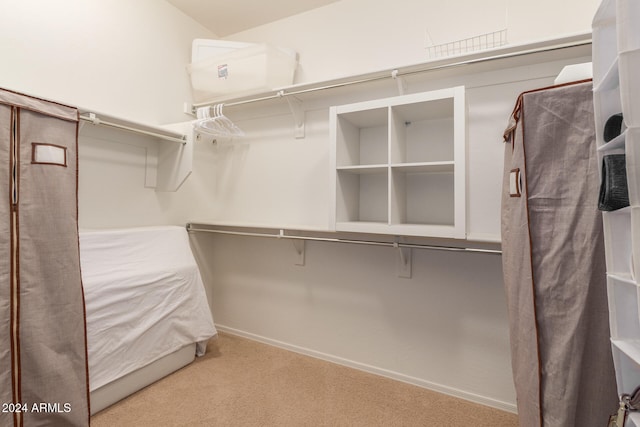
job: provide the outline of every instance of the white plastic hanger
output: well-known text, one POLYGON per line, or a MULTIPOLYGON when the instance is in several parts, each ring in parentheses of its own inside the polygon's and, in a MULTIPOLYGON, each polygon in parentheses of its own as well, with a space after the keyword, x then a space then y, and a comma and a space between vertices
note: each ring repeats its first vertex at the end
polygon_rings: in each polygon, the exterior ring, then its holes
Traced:
POLYGON ((193 124, 195 130, 200 133, 216 137, 240 137, 245 135, 243 131, 237 126, 227 117, 223 114, 222 109, 224 104, 218 104, 214 106, 204 107, 198 108, 196 113, 197 117, 193 124))

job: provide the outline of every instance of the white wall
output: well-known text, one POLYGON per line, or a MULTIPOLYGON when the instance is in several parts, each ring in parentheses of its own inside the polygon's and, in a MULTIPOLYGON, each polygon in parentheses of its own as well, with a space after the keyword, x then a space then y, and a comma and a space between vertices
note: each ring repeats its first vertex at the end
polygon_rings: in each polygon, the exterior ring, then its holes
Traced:
MULTIPOLYGON (((52 1, 24 0, 18 1, 0 0, 0 56, 2 60, 0 87, 151 124, 162 124, 187 120, 191 118, 183 113, 183 102, 191 100, 190 86, 185 66, 190 62, 192 39, 217 37, 164 1, 150 0, 60 0, 52 1)), ((169 197, 144 186, 145 149, 139 145, 139 138, 120 132, 96 130, 87 125, 81 129, 79 152, 80 159, 79 212, 81 228, 97 228, 185 222, 171 214, 169 197), (124 141, 138 145, 122 144, 113 141, 124 141)))
POLYGON ((158 124, 186 120, 188 116, 182 115, 182 103, 190 98, 190 88, 184 66, 190 61, 192 39, 197 37, 210 38, 216 36, 164 1, 146 0, 129 1, 125 0, 56 0, 52 1, 24 0, 18 1, 0 0, 0 53, 3 63, 0 86, 6 88, 145 122, 158 124))
POLYGON ((300 65, 296 78, 296 82, 309 82, 424 62, 427 58, 427 46, 447 43, 507 28, 509 44, 518 44, 590 31, 592 19, 600 0, 533 1, 529 0, 485 0, 480 2, 473 0, 439 1, 433 0, 392 0, 383 1, 357 0, 342 0, 318 9, 225 37, 229 40, 270 43, 291 48, 300 53, 300 65))
POLYGON ((510 41, 517 43, 538 39, 550 38, 558 36, 591 31, 591 25, 593 17, 601 1, 597 0, 568 0, 564 1, 546 0, 535 1, 525 0, 507 0, 507 17, 510 41))
POLYGON ((199 234, 192 236, 205 267, 203 272, 213 285, 210 289, 210 297, 217 326, 221 329, 290 348, 294 350, 504 409, 513 410, 514 394, 512 386, 507 324, 504 318, 505 302, 501 279, 500 256, 489 254, 450 254, 445 252, 413 250, 413 279, 397 278, 395 267, 397 255, 393 249, 318 242, 306 242, 306 266, 295 266, 296 251, 290 241, 273 239, 199 234))

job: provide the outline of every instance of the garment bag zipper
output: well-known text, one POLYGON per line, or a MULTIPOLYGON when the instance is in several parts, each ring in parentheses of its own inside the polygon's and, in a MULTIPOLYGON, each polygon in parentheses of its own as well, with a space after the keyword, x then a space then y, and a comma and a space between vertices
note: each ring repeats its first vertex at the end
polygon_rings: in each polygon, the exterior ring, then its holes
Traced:
MULTIPOLYGON (((13 400, 16 405, 21 405, 20 378, 19 329, 19 306, 18 241, 17 217, 18 203, 18 118, 19 110, 14 108, 12 112, 12 122, 10 142, 11 162, 11 245, 11 314, 11 333, 12 359, 13 363, 12 370, 14 388, 13 389, 13 400)), ((14 423, 18 426, 22 426, 22 413, 17 410, 14 414, 14 423)))

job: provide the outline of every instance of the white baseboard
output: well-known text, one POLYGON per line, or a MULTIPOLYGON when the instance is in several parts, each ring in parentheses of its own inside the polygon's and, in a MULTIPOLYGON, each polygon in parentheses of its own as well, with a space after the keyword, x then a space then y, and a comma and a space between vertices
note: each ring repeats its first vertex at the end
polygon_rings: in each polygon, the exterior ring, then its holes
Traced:
POLYGON ((222 332, 242 337, 291 351, 319 359, 389 378, 421 387, 430 390, 494 408, 517 414, 517 408, 515 404, 509 403, 473 393, 468 392, 406 375, 393 371, 362 363, 287 343, 222 325, 216 324, 216 328, 222 332))

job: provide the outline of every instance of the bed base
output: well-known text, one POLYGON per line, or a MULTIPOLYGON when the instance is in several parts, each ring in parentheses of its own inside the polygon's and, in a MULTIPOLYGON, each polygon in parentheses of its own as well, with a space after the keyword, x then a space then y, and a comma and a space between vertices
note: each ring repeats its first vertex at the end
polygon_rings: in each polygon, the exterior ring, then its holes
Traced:
POLYGON ((123 399, 128 396, 185 366, 192 362, 195 358, 196 344, 192 343, 152 363, 115 380, 96 389, 91 392, 90 406, 92 415, 123 399))

